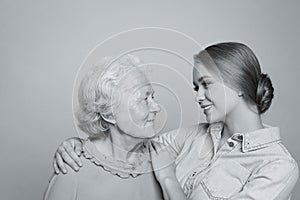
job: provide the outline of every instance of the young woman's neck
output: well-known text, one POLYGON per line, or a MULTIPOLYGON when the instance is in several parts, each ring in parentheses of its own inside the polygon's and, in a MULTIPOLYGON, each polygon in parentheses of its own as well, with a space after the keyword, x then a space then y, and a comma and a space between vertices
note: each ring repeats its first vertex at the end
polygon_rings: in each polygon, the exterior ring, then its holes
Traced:
POLYGON ((136 138, 128 135, 123 132, 115 126, 111 126, 110 128, 110 132, 108 134, 106 138, 95 141, 94 142, 98 150, 107 155, 113 156, 112 157, 116 160, 121 160, 127 162, 134 162, 135 156, 135 152, 139 151, 142 147, 143 143, 147 141, 147 139, 140 138, 136 138))
POLYGON ((224 125, 222 137, 223 138, 227 140, 230 137, 235 133, 245 133, 257 130, 263 128, 263 126, 260 115, 259 114, 255 112, 255 109, 251 108, 244 104, 244 105, 238 107, 227 116, 224 125))

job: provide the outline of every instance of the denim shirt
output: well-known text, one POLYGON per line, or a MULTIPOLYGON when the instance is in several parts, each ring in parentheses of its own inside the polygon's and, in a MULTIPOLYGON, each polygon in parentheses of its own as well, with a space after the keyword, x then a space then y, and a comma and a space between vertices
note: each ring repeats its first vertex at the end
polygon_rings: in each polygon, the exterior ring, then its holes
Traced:
POLYGON ((272 200, 274 199, 287 200, 291 198, 291 193, 298 179, 298 169, 297 164, 280 140, 279 127, 267 127, 252 132, 242 133, 235 133, 218 149, 221 137, 223 126, 222 122, 209 125, 204 123, 193 126, 171 131, 159 137, 158 141, 170 146, 178 156, 176 160, 176 175, 185 193, 189 199, 196 200, 209 200, 207 199, 220 200, 230 199, 235 200, 254 200, 272 200))

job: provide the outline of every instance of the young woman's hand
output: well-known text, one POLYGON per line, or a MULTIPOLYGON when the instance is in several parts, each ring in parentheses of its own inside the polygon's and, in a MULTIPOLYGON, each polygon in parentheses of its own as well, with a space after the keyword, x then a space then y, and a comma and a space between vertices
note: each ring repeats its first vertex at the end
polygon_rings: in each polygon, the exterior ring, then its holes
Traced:
POLYGON ((176 167, 175 162, 176 156, 175 154, 170 147, 157 142, 151 141, 150 148, 150 153, 152 162, 152 166, 157 180, 162 184, 166 179, 167 178, 172 179, 176 179, 176 167))
POLYGON ((160 184, 163 192, 164 199, 169 200, 187 200, 187 198, 180 185, 179 181, 177 180, 176 173, 176 167, 175 162, 177 155, 172 149, 170 146, 167 146, 157 142, 151 141, 150 146, 150 152, 152 163, 152 165, 156 178, 160 184))
POLYGON ((80 138, 74 137, 66 140, 61 143, 55 153, 53 161, 53 167, 55 171, 57 174, 61 171, 65 174, 67 173, 66 164, 68 164, 73 170, 78 171, 82 164, 80 157, 82 150, 82 142, 80 138))

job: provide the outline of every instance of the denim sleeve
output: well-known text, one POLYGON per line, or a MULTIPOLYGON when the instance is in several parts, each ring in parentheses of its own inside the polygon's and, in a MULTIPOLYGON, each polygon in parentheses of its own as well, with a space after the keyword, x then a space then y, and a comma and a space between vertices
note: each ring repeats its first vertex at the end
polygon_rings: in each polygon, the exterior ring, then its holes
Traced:
POLYGON ((162 143, 165 145, 166 145, 170 146, 175 153, 178 154, 180 153, 184 145, 187 140, 191 140, 193 135, 197 134, 201 134, 197 132, 203 132, 203 130, 202 126, 206 125, 204 124, 198 124, 188 127, 180 128, 164 133, 158 137, 154 139, 154 141, 162 143))
POLYGON ((244 186, 242 191, 229 199, 236 200, 241 200, 239 199, 248 200, 266 200, 264 199, 273 200, 288 200, 295 185, 299 176, 299 172, 297 164, 294 160, 290 159, 278 159, 280 160, 275 160, 263 165, 261 168, 251 175, 249 179, 244 186))

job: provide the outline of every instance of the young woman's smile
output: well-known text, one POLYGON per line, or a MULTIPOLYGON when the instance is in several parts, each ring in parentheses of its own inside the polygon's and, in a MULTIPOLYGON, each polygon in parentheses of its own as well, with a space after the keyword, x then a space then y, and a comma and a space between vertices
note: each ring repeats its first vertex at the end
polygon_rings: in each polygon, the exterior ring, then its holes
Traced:
POLYGON ((193 73, 193 79, 194 89, 196 93, 196 101, 200 106, 203 110, 203 112, 206 117, 207 122, 211 123, 216 122, 225 121, 231 111, 235 108, 239 101, 238 97, 237 92, 233 90, 224 84, 215 73, 207 70, 206 66, 199 62, 195 62, 193 73))

